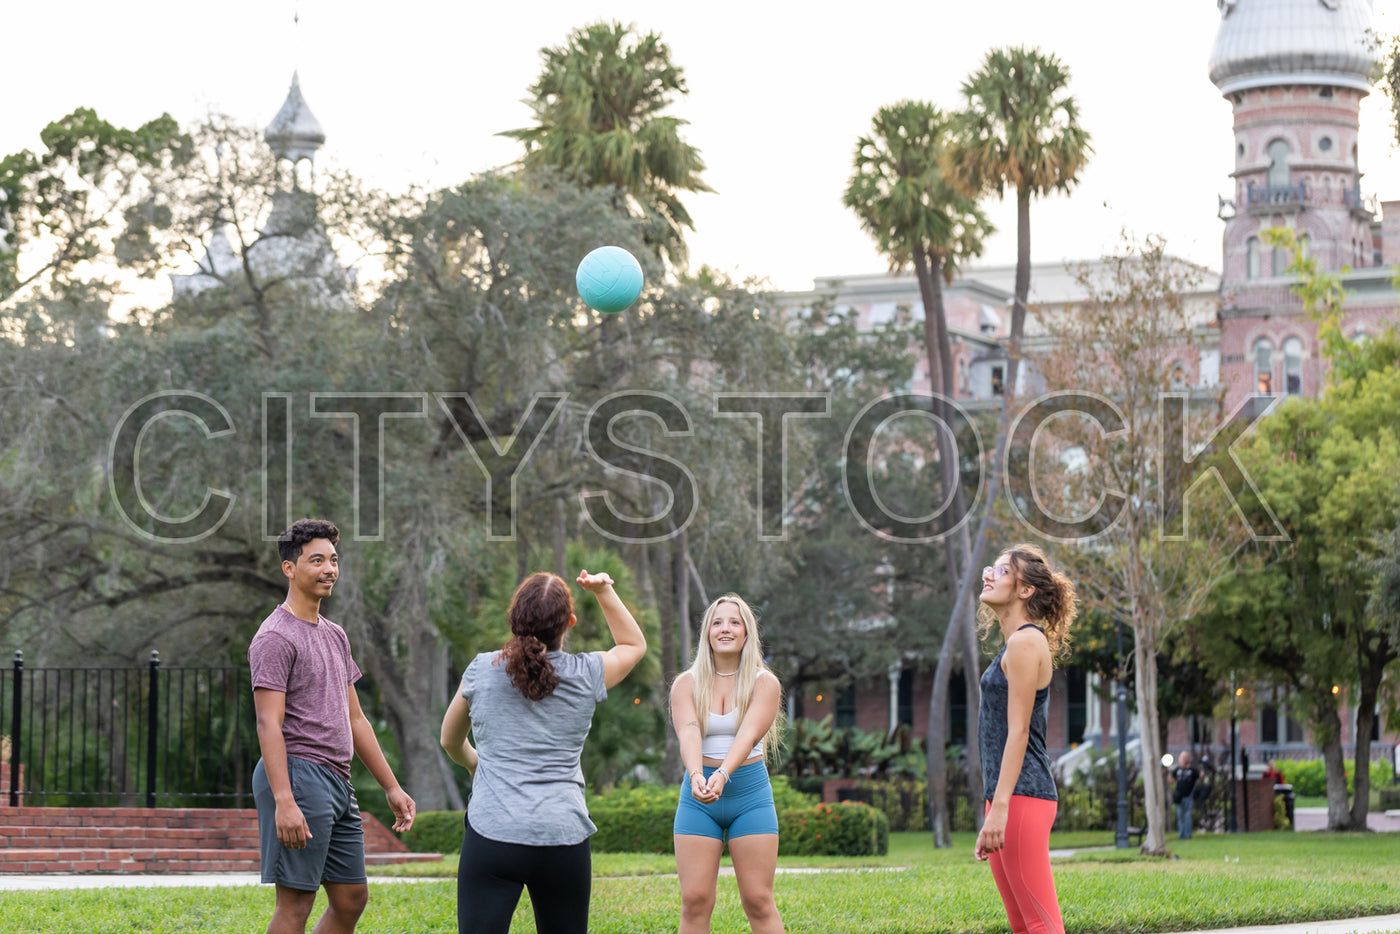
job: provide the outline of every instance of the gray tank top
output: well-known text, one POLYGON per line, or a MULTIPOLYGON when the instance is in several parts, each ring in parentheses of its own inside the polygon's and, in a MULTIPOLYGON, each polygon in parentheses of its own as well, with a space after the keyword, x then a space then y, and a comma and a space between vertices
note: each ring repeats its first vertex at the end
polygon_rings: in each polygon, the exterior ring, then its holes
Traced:
MULTIPOLYGON (((979 711, 979 741, 985 798, 990 801, 994 797, 1008 735, 1008 704, 1009 682, 1000 665, 1006 649, 1004 645, 980 678, 981 696, 979 711)), ((1020 774, 1012 794, 1057 801, 1058 797, 1045 743, 1049 687, 1036 690, 1030 723, 1027 746, 1020 774)), ((1043 632, 1040 627, 1029 624, 1020 628, 1033 628, 1043 632)))

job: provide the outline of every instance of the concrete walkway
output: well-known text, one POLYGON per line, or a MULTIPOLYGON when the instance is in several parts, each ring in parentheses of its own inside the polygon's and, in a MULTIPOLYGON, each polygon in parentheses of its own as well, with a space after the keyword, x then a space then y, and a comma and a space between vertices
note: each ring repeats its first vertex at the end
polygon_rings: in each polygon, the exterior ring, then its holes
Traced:
POLYGON ((1400 931, 1400 914, 1380 916, 1264 926, 1218 929, 1211 931, 1193 932, 1193 934, 1351 934, 1356 931, 1362 934, 1377 934, 1400 931))
MULTIPOLYGON (((25 891, 115 888, 204 887, 261 885, 259 873, 194 873, 182 874, 0 874, 0 891, 25 891)), ((383 876, 370 875, 369 883, 405 883, 443 881, 450 878, 383 876)))
MULTIPOLYGON (((1297 831, 1318 831, 1325 830, 1327 825, 1327 809, 1323 807, 1301 807, 1295 809, 1294 819, 1297 831)), ((1384 812, 1370 812, 1367 816, 1368 829, 1375 832, 1400 832, 1400 811, 1393 810, 1384 812)))

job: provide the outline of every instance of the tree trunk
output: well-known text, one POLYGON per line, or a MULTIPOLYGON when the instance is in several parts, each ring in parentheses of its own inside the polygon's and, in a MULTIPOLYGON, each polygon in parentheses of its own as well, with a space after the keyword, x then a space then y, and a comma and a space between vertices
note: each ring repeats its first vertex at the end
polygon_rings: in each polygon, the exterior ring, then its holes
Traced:
MULTIPOLYGON (((670 686, 678 674, 675 630, 676 605, 669 579, 671 562, 662 560, 661 556, 669 551, 671 545, 642 545, 643 552, 646 556, 646 574, 651 580, 650 589, 653 594, 658 611, 660 627, 660 645, 663 685, 670 686)), ((678 781, 682 771, 679 744, 674 729, 668 729, 665 734, 664 757, 662 767, 662 782, 678 781)))
POLYGON ((1014 288, 1007 382, 1003 392, 1010 396, 1016 395, 1021 355, 1021 346, 1028 301, 1030 278, 1030 193, 1024 189, 1017 189, 1017 264, 1014 282, 1014 288))
POLYGON ((980 650, 978 642, 974 612, 968 612, 964 629, 964 653, 965 699, 967 710, 967 765, 969 772, 969 797, 976 828, 980 830, 983 821, 985 796, 979 738, 980 732, 980 650))
MULTIPOLYGON (((678 627, 679 655, 679 670, 687 669, 691 663, 690 586, 688 542, 688 533, 682 530, 672 544, 672 581, 674 589, 678 627)), ((665 686, 669 688, 669 680, 665 686)))
MULTIPOLYGON (((948 809, 946 763, 948 692, 955 646, 965 646, 967 629, 961 616, 950 617, 938 659, 930 705, 928 748, 930 821, 936 847, 948 845, 947 836, 951 823, 948 809)), ((944 400, 952 398, 954 393, 951 354, 942 295, 942 257, 914 250, 914 265, 924 307, 924 335, 930 387, 935 396, 932 412, 951 430, 953 426, 951 412, 944 400)), ((966 507, 960 483, 956 445, 948 432, 937 430, 937 439, 941 491, 954 515, 961 516, 966 507)), ((955 598, 963 576, 960 572, 971 563, 970 550, 965 525, 956 532, 944 537, 946 571, 949 579, 949 593, 955 598)), ((975 784, 981 785, 979 770, 975 784)), ((969 788, 974 785, 970 774, 969 788)))
POLYGON ((369 644, 355 654, 371 675, 382 696, 385 715, 399 747, 401 764, 395 775, 403 787, 414 799, 419 811, 447 810, 451 803, 439 758, 441 751, 434 719, 426 713, 445 709, 446 654, 431 623, 412 615, 394 613, 372 627, 369 644), (396 657, 394 648, 397 644, 400 654, 396 657))
POLYGON ((1348 807, 1344 753, 1341 735, 1340 717, 1331 694, 1327 693, 1319 698, 1316 708, 1315 725, 1315 740, 1320 738, 1325 768, 1328 821, 1328 831, 1346 831, 1352 829, 1352 816, 1348 807))
POLYGON ((1371 733, 1375 722, 1375 710, 1379 690, 1387 665, 1396 658, 1394 652, 1366 653, 1363 646, 1355 723, 1354 752, 1354 793, 1351 815, 1352 830, 1363 831, 1367 829, 1367 815, 1369 810, 1371 733))
POLYGON ((1146 812, 1146 830, 1141 848, 1143 855, 1166 855, 1167 798, 1165 776, 1160 765, 1162 750, 1159 728, 1159 715, 1155 701, 1157 696, 1156 671, 1157 634, 1155 625, 1142 617, 1140 608, 1134 606, 1131 624, 1135 635, 1134 655, 1136 700, 1139 713, 1139 737, 1146 812))
POLYGON ((946 739, 946 702, 950 672, 948 660, 958 634, 955 620, 950 619, 940 652, 930 697, 926 762, 928 781, 928 808, 933 847, 946 849, 950 844, 950 824, 947 803, 946 739))
POLYGON ((555 496, 551 503, 551 535, 554 571, 556 575, 567 581, 571 579, 567 563, 566 549, 567 545, 567 531, 566 504, 564 496, 555 496))

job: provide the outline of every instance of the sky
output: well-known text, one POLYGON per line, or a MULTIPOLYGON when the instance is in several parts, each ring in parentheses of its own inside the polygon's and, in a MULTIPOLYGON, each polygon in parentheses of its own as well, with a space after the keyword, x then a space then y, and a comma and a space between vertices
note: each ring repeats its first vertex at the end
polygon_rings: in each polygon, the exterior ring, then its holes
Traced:
MULTIPOLYGON (((1220 19, 1215 0, 999 0, 995 3, 867 0, 856 6, 722 0, 693 4, 597 0, 529 0, 505 3, 337 0, 244 0, 238 4, 155 0, 69 0, 63 3, 16 3, 5 14, 4 92, 0 94, 0 154, 37 146, 41 127, 83 105, 117 125, 136 126, 165 112, 188 124, 214 111, 262 128, 277 113, 296 69, 307 101, 328 136, 317 163, 347 169, 379 188, 445 187, 520 156, 519 143, 494 135, 531 122, 524 98, 540 70, 540 49, 564 43, 571 29, 604 19, 659 33, 684 71, 690 93, 672 106, 688 142, 700 149, 713 194, 685 196, 697 227, 689 239, 692 259, 741 278, 756 277, 781 290, 808 290, 814 278, 882 272, 887 266, 842 200, 856 142, 879 107, 907 98, 926 99, 947 110, 961 106, 960 85, 992 47, 1031 44, 1063 61, 1096 152, 1072 196, 1053 195, 1032 206, 1033 261, 1089 260, 1115 248, 1122 233, 1164 236, 1168 251, 1218 270, 1221 233, 1217 197, 1232 192, 1232 110, 1207 78, 1207 63, 1220 19)), ((1363 103, 1359 155, 1365 193, 1400 199, 1400 160, 1384 95, 1376 91, 1363 103)), ((983 264, 1015 262, 1015 199, 985 204, 999 232, 987 242, 983 264)), ((1400 0, 1374 0, 1375 25, 1384 36, 1400 30, 1400 0)))

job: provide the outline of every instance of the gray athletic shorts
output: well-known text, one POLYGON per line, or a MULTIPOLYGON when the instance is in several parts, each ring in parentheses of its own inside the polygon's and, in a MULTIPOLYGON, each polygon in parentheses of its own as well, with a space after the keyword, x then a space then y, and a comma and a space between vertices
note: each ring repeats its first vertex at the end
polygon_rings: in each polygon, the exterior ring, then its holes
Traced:
POLYGON ((324 882, 354 884, 366 883, 362 819, 353 788, 344 778, 324 766, 288 755, 287 763, 292 793, 311 831, 311 837, 303 849, 289 849, 278 840, 276 826, 276 804, 261 759, 255 768, 252 785, 258 816, 262 882, 278 884, 295 890, 315 892, 324 882))

